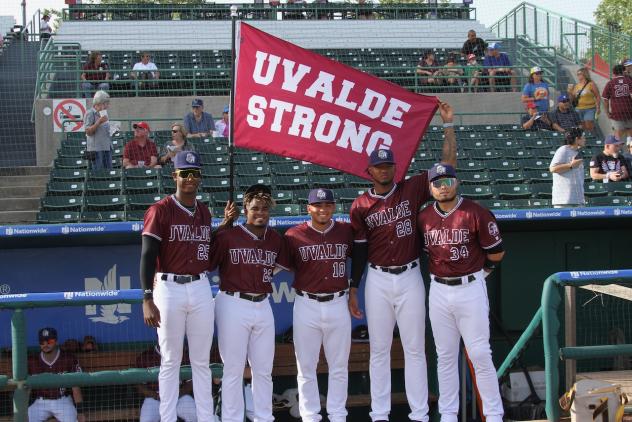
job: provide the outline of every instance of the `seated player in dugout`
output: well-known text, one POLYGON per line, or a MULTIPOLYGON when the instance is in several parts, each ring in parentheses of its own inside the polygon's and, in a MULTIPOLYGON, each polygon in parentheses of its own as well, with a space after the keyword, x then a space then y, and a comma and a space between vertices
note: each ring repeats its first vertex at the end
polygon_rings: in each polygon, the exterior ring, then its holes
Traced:
MULTIPOLYGON (((72 387, 71 389, 63 388, 33 389, 31 393, 32 402, 28 409, 28 422, 43 422, 53 417, 59 422, 85 422, 82 393, 79 387, 72 387)), ((46 327, 39 330, 38 335, 40 351, 37 355, 30 356, 28 360, 28 373, 32 375, 46 373, 60 374, 64 373, 83 372, 74 354, 61 350, 58 343, 58 335, 56 329, 51 327, 46 327)))

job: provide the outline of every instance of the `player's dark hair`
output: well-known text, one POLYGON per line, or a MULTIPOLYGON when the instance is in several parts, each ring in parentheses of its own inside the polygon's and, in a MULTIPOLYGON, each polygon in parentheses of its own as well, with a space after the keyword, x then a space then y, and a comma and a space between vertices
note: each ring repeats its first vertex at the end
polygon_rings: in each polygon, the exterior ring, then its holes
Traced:
POLYGON ((274 200, 270 194, 264 192, 258 191, 254 191, 256 192, 251 192, 244 195, 243 204, 246 209, 250 203, 255 200, 259 200, 263 202, 270 207, 274 207, 276 204, 274 200))
POLYGON ((620 64, 613 66, 612 73, 615 75, 623 75, 625 70, 624 66, 620 64))
POLYGON ((570 145, 574 144, 578 138, 582 137, 584 132, 582 128, 578 127, 574 127, 569 129, 568 129, 565 134, 565 144, 570 145))

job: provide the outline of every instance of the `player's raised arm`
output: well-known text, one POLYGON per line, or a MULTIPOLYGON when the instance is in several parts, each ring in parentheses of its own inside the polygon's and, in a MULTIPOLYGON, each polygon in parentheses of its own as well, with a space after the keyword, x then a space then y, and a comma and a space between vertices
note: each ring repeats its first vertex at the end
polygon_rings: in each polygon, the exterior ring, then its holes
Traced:
POLYGON ((446 164, 448 164, 456 168, 457 164, 457 148, 455 132, 453 125, 454 111, 450 105, 445 102, 440 102, 439 111, 443 122, 444 134, 444 141, 441 161, 446 164))

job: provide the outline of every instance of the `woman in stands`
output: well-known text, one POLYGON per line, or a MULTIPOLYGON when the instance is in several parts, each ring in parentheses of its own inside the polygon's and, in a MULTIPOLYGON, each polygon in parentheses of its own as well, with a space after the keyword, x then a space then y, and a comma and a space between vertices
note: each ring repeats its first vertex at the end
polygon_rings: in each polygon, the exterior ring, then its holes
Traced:
POLYGON ((97 51, 94 51, 90 53, 88 61, 83 68, 83 72, 80 77, 82 81, 81 85, 87 99, 92 97, 92 92, 96 90, 101 90, 108 91, 110 88, 108 81, 110 77, 109 69, 106 63, 103 63, 103 57, 101 53, 97 51))
POLYGON ((591 133, 594 128, 594 122, 596 117, 600 112, 600 107, 601 101, 599 89, 595 83, 591 78, 589 70, 585 68, 580 68, 577 72, 578 83, 574 85, 569 85, 568 94, 574 107, 580 118, 582 127, 586 131, 591 133))
MULTIPOLYGON (((433 51, 427 51, 419 62, 417 67, 416 72, 418 76, 420 85, 425 86, 433 86, 437 85, 437 79, 434 77, 438 69, 439 65, 435 59, 435 55, 433 51)), ((434 89, 430 89, 427 91, 434 91, 434 89)))
POLYGON ((166 143, 163 149, 159 160, 162 165, 170 164, 177 153, 181 151, 194 151, 194 147, 188 143, 186 130, 183 124, 175 122, 171 126, 172 140, 166 143))
POLYGON ((94 95, 91 109, 87 111, 84 120, 84 124, 87 142, 86 155, 91 164, 92 170, 108 169, 112 169, 112 145, 108 112, 110 101, 110 96, 104 90, 99 90, 94 95))
POLYGON ((538 113, 546 113, 549 109, 549 87, 547 83, 543 81, 543 70, 537 66, 530 69, 529 82, 524 86, 521 100, 525 105, 532 102, 536 104, 538 113))

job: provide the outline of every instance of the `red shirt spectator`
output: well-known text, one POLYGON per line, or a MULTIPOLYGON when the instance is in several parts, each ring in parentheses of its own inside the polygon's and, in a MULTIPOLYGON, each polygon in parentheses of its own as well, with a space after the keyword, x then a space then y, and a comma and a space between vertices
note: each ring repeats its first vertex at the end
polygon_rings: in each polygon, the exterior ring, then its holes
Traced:
POLYGON ((123 156, 123 164, 124 168, 147 167, 161 167, 157 164, 158 160, 158 153, 156 145, 148 138, 150 130, 149 125, 145 122, 140 122, 133 125, 135 137, 125 145, 123 156))
POLYGON ((109 79, 108 76, 108 71, 109 69, 107 63, 101 63, 98 65, 95 63, 87 63, 83 66, 84 74, 84 79, 90 81, 101 80, 105 80, 109 79))

